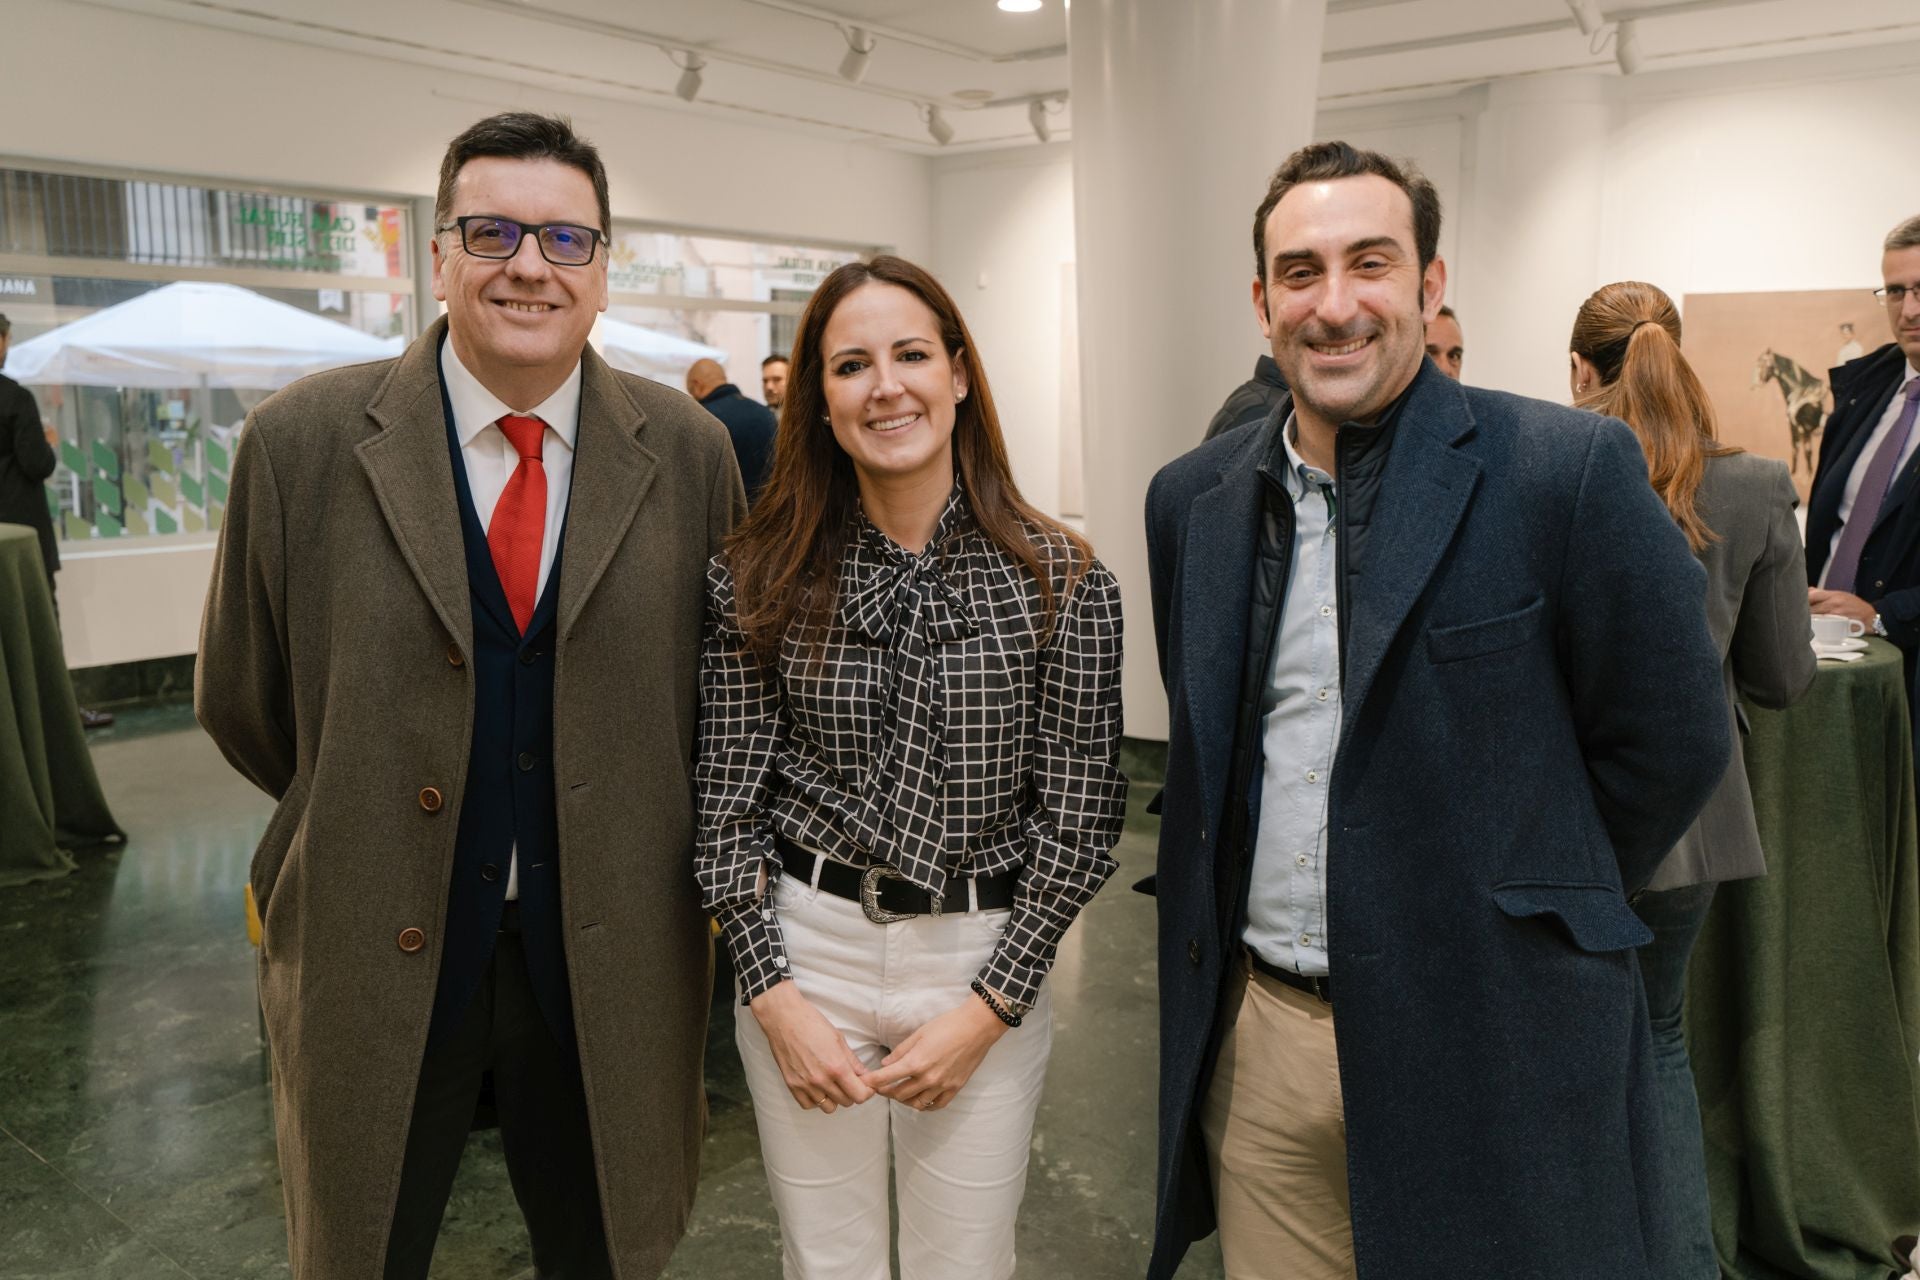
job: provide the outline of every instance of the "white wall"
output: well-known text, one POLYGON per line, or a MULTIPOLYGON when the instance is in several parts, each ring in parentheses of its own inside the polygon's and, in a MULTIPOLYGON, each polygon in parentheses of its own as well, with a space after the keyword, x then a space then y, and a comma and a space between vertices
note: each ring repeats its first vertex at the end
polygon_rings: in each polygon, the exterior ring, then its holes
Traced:
POLYGON ((937 159, 933 171, 933 255, 930 265, 956 299, 974 337, 991 384, 1018 486, 1029 501, 1050 514, 1061 514, 1062 315, 1074 305, 1063 268, 1075 260, 1071 152, 1065 143, 937 159))
MULTIPOLYGON (((0 78, 7 106, 0 120, 0 155, 350 193, 431 196, 445 142, 473 121, 493 111, 516 108, 566 113, 605 156, 615 216, 803 241, 811 238, 891 247, 924 260, 932 241, 930 164, 920 157, 681 112, 557 92, 444 70, 53 0, 0 0, 0 78)), ((75 667, 192 652, 212 551, 182 543, 163 553, 131 558, 74 553, 59 577, 68 660, 75 667)))

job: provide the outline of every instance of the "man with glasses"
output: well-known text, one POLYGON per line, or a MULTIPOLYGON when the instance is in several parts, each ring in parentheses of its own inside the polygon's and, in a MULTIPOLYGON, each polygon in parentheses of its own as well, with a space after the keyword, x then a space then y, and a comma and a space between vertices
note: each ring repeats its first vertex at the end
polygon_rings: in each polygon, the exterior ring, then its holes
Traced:
POLYGON ((268 1029, 293 1275, 301 1280, 424 1279, 479 1096, 490 1076, 508 1170, 541 1278, 655 1277, 662 1269, 690 1214, 704 1123, 702 1063, 711 968, 707 928, 693 881, 690 770, 705 566, 744 505, 726 432, 678 391, 610 370, 586 344, 595 316, 607 306, 608 188, 599 154, 562 120, 516 112, 483 120, 452 141, 441 167, 432 244, 434 292, 448 312, 397 360, 318 374, 266 400, 248 419, 203 627, 196 697, 200 719, 234 765, 279 801, 249 876, 264 925, 259 986, 268 1029))
POLYGON ((1884 303, 1893 341, 1830 372, 1834 406, 1826 424, 1808 506, 1806 554, 1812 612, 1852 617, 1903 649, 1909 695, 1914 687, 1916 651, 1920 651, 1920 500, 1916 500, 1916 448, 1920 443, 1915 421, 1920 405, 1920 215, 1899 224, 1883 242, 1883 285, 1874 295, 1884 303))

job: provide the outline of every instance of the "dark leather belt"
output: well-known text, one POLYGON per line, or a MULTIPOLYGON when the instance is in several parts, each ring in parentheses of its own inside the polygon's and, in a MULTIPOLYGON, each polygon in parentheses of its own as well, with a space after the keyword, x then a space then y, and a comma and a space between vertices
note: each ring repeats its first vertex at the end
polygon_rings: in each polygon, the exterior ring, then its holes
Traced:
POLYGON ((889 923, 921 916, 1011 908, 1017 874, 1011 871, 988 877, 949 877, 946 893, 938 899, 923 887, 906 880, 896 869, 883 863, 861 868, 816 854, 784 838, 775 837, 782 864, 782 874, 813 884, 816 863, 821 863, 817 883, 819 890, 859 903, 868 919, 876 923, 889 923))
POLYGON ((1329 1006, 1333 1003, 1331 993, 1331 980, 1329 976, 1309 976, 1286 970, 1267 961, 1249 946, 1245 950, 1252 967, 1261 973, 1297 990, 1313 996, 1329 1006))

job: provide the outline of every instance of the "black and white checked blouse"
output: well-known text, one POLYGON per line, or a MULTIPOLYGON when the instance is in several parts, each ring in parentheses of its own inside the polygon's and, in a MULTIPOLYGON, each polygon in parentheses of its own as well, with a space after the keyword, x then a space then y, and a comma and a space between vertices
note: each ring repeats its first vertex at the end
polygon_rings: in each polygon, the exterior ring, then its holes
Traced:
POLYGON ((885 860, 922 887, 943 892, 947 876, 1019 872, 1010 923, 979 979, 1016 1002, 1032 1004, 1068 926, 1116 867, 1111 852, 1124 822, 1126 783, 1115 762, 1121 730, 1121 611, 1116 581, 1097 560, 1059 605, 1053 632, 1040 647, 1041 601, 1034 579, 979 530, 957 488, 924 552, 910 555, 862 517, 841 561, 838 605, 815 651, 790 636, 773 671, 753 658, 738 627, 732 577, 722 556, 710 565, 701 675, 702 710, 695 776, 699 807, 697 878, 733 954, 745 1002, 786 977, 787 957, 770 895, 780 867, 775 834, 853 865, 885 860))

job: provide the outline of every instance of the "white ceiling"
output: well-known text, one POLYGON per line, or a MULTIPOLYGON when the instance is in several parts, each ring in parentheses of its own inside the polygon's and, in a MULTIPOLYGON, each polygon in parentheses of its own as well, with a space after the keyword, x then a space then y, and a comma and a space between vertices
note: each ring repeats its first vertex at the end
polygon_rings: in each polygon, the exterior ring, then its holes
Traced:
MULTIPOLYGON (((99 5, 597 96, 725 116, 902 150, 937 152, 922 117, 927 105, 937 106, 954 129, 953 149, 1033 144, 1027 108, 1032 98, 1068 93, 1067 14, 1060 0, 1025 15, 1000 12, 992 0, 323 0, 88 0, 99 5), (850 84, 836 74, 854 25, 877 42, 863 81, 850 84), (698 98, 690 105, 673 96, 683 54, 706 59, 698 98)), ((1499 77, 1586 68, 1618 74, 1605 30, 1592 40, 1580 33, 1565 0, 1329 0, 1320 91, 1323 110, 1449 91, 1499 77)), ((1920 0, 1591 0, 1606 20, 1634 19, 1647 72, 1920 40, 1920 0)), ((1071 103, 1054 103, 1048 113, 1057 137, 1071 136, 1071 103)))

